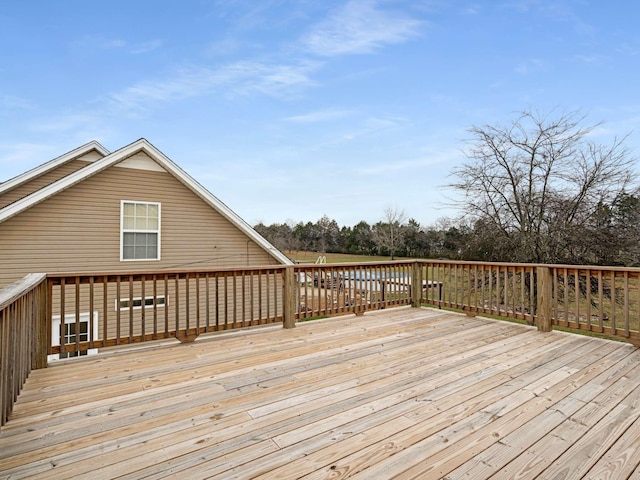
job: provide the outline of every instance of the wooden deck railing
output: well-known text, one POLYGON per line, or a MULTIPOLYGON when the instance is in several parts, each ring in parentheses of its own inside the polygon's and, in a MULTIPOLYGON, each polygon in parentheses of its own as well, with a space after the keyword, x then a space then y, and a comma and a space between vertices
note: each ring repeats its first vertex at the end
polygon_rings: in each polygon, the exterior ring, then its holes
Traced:
POLYGON ((277 323, 291 329, 300 320, 408 305, 458 309, 470 315, 482 314, 519 319, 538 326, 539 330, 548 331, 557 326, 606 334, 640 346, 640 269, 625 268, 418 260, 389 262, 232 268, 204 271, 166 271, 125 273, 32 275, 0 292, 0 409, 2 424, 6 420, 23 383, 31 369, 45 367, 49 358, 89 354, 100 348, 174 337, 187 343, 203 333, 277 323))
POLYGON ((284 320, 283 289, 285 266, 205 271, 166 271, 123 274, 69 274, 48 276, 49 316, 57 337, 67 341, 55 342, 49 349, 49 355, 65 355, 99 348, 174 337, 184 342, 192 341, 199 334, 278 322, 284 320))
POLYGON ((363 264, 343 263, 345 264, 298 265, 294 268, 296 283, 296 296, 298 300, 295 313, 296 319, 302 320, 322 316, 352 313, 360 314, 366 311, 412 304, 413 298, 411 287, 414 262, 401 261, 363 264))
POLYGON ((32 369, 46 367, 47 330, 46 317, 46 274, 30 274, 23 279, 11 285, 0 291, 0 426, 5 424, 22 387, 32 369))
POLYGON ((426 277, 433 283, 441 284, 442 291, 439 299, 433 289, 424 291, 420 303, 463 310, 471 314, 479 313, 524 320, 546 332, 556 326, 608 335, 640 346, 640 268, 573 266, 472 262, 434 261, 421 261, 426 277))

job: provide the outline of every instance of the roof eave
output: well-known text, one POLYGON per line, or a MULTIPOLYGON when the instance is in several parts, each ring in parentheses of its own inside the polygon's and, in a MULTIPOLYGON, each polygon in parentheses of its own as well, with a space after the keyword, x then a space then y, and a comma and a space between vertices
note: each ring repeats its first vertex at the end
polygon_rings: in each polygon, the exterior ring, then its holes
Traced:
POLYGON ((27 171, 0 184, 0 194, 10 190, 59 166, 84 155, 94 150, 101 154, 104 158, 111 153, 98 142, 94 140, 85 144, 49 161, 39 165, 27 171))

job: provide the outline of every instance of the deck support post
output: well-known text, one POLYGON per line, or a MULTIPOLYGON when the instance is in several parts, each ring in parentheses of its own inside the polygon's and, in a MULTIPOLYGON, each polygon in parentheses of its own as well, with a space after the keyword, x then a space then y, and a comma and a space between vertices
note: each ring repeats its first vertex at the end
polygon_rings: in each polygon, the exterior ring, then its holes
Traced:
POLYGON ((418 261, 414 261, 412 265, 412 269, 411 296, 412 301, 411 305, 415 308, 420 307, 422 298, 423 272, 422 263, 418 261))
POLYGON ((537 327, 540 332, 550 332, 552 329, 552 279, 551 270, 549 267, 541 266, 536 267, 537 285, 537 327))
POLYGON ((283 327, 289 329, 295 327, 295 305, 296 299, 295 290, 296 290, 294 266, 286 266, 284 270, 283 287, 283 327))

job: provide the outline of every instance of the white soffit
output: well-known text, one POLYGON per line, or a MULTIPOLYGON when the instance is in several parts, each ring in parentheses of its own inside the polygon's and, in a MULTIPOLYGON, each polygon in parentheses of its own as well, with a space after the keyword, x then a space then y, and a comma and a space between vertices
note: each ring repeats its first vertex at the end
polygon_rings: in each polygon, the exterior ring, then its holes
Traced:
POLYGON ((93 150, 77 158, 77 160, 82 161, 89 162, 91 163, 96 161, 99 160, 105 156, 94 150, 93 150))

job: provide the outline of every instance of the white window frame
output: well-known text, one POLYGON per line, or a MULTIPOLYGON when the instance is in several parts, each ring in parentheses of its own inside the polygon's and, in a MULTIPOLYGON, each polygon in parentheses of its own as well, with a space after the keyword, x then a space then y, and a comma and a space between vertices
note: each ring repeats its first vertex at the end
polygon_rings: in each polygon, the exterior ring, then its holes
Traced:
MULTIPOLYGON (((91 333, 93 333, 93 339, 98 340, 99 331, 98 320, 98 311, 94 311, 93 315, 89 312, 84 312, 80 313, 79 318, 80 323, 89 323, 89 331, 88 329, 89 338, 91 338, 91 333), (92 317, 92 322, 88 321, 92 317)), ((51 341, 52 346, 60 346, 61 344, 60 332, 61 318, 59 314, 52 317, 52 332, 51 341)), ((76 316, 75 313, 65 314, 65 325, 75 324, 76 320, 76 316)), ((48 361, 60 360, 60 354, 48 355, 48 361)), ((94 355, 98 353, 98 348, 87 349, 87 355, 94 355)))
MULTIPOLYGON (((157 308, 164 308, 168 303, 168 296, 163 295, 151 296, 146 296, 144 303, 145 309, 154 308, 154 303, 157 308), (151 299, 152 303, 146 303, 151 299)), ((118 308, 122 311, 126 311, 131 308, 134 310, 141 310, 142 308, 142 297, 134 297, 133 302, 140 301, 141 305, 131 307, 127 305, 123 306, 123 302, 128 302, 131 300, 128 298, 121 298, 120 300, 116 299, 115 302, 115 309, 117 312, 118 308)))
POLYGON ((132 200, 121 200, 120 219, 120 261, 126 262, 135 261, 157 261, 161 260, 161 203, 157 202, 152 202, 132 200), (153 205, 157 206, 158 212, 158 225, 157 229, 151 230, 129 229, 124 229, 124 208, 125 204, 138 204, 153 205), (135 258, 129 259, 124 259, 124 233, 153 233, 157 234, 157 258, 147 258, 139 259, 135 258))

